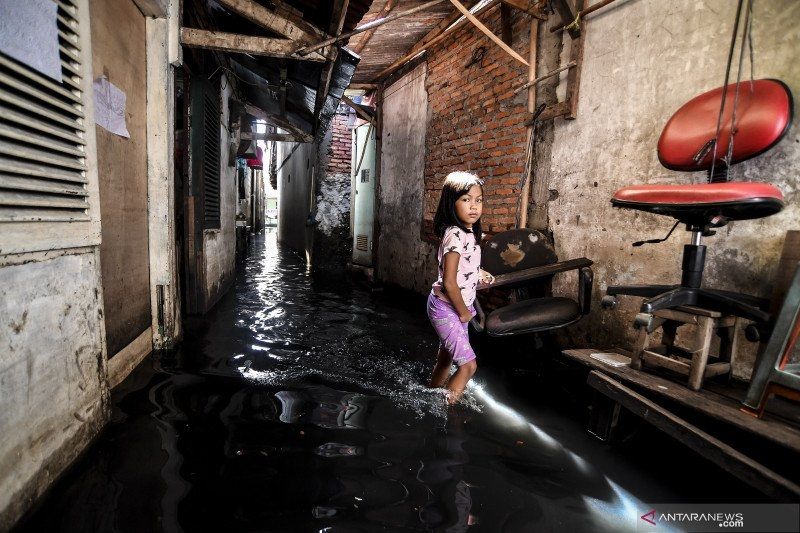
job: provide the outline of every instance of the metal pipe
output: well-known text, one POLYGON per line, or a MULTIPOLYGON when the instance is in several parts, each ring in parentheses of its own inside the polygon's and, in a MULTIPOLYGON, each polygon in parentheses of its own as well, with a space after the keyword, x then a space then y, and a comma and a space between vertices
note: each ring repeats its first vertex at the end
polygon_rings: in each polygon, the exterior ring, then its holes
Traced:
POLYGON ((697 246, 701 245, 701 241, 702 233, 699 231, 693 231, 692 234, 692 245, 697 246))
POLYGON ((338 36, 327 39, 318 43, 306 46, 297 50, 296 53, 300 55, 306 55, 311 52, 342 40, 345 40, 352 36, 393 21, 408 15, 414 14, 439 4, 447 0, 431 0, 431 1, 411 9, 393 14, 370 22, 356 28, 352 31, 338 36))

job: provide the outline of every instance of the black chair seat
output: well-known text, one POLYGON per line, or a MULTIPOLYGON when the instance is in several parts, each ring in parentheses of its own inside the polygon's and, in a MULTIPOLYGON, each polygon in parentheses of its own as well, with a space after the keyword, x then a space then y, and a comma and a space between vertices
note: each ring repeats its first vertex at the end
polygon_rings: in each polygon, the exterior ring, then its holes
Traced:
POLYGON ((577 321, 582 316, 578 303, 571 299, 560 297, 551 298, 534 298, 507 305, 492 312, 486 317, 486 332, 492 336, 501 336, 514 335, 554 329, 563 327, 577 321))

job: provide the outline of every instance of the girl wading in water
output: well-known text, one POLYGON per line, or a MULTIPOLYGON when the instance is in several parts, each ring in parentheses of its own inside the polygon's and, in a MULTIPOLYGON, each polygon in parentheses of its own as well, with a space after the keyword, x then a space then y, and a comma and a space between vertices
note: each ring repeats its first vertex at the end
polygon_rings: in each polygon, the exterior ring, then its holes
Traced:
POLYGON ((446 387, 448 391, 448 403, 453 404, 458 400, 467 384, 477 369, 476 356, 469 342, 468 323, 475 314, 474 303, 478 284, 491 284, 495 278, 480 268, 481 256, 480 242, 481 236, 480 218, 482 213, 482 182, 476 175, 465 172, 452 172, 447 176, 443 185, 439 204, 434 219, 434 231, 441 241, 438 251, 438 279, 433 285, 427 304, 428 316, 440 340, 440 345, 430 383, 431 388, 446 387), (454 362, 458 367, 455 373, 450 377, 451 366, 454 362))

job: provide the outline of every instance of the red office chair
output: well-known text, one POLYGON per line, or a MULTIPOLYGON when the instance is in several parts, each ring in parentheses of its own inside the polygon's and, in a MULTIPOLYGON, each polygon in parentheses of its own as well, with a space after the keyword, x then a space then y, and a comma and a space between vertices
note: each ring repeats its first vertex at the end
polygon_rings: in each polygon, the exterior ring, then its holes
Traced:
POLYGON ((672 185, 634 185, 617 190, 611 202, 614 207, 633 209, 673 217, 677 222, 664 239, 637 242, 634 246, 666 240, 678 224, 684 224, 692 234, 692 243, 684 246, 681 284, 670 285, 610 286, 602 302, 603 307, 615 307, 617 294, 645 297, 640 310, 644 314, 685 305, 697 306, 765 323, 769 320, 766 300, 747 295, 701 287, 707 246, 701 244, 701 238, 715 234, 712 228, 722 227, 730 221, 763 218, 779 212, 784 206, 782 192, 772 184, 753 182, 727 182, 727 171, 730 166, 761 154, 779 142, 787 132, 792 121, 793 103, 790 89, 779 80, 763 79, 742 82, 715 89, 695 97, 679 109, 666 124, 658 143, 659 160, 665 168, 681 171, 709 171, 708 183, 672 185), (723 94, 725 99, 724 112, 720 113, 723 94))

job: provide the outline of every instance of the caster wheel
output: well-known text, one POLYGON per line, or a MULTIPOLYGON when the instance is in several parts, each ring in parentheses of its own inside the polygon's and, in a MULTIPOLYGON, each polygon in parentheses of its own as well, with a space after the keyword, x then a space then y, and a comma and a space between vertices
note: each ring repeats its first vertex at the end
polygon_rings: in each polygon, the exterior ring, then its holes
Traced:
POLYGON ((649 328, 652 321, 653 315, 649 313, 638 313, 634 319, 634 327, 639 328, 649 328))
POLYGON ((618 304, 618 299, 614 296, 607 295, 602 297, 601 302, 601 307, 605 309, 612 309, 616 308, 618 304))

